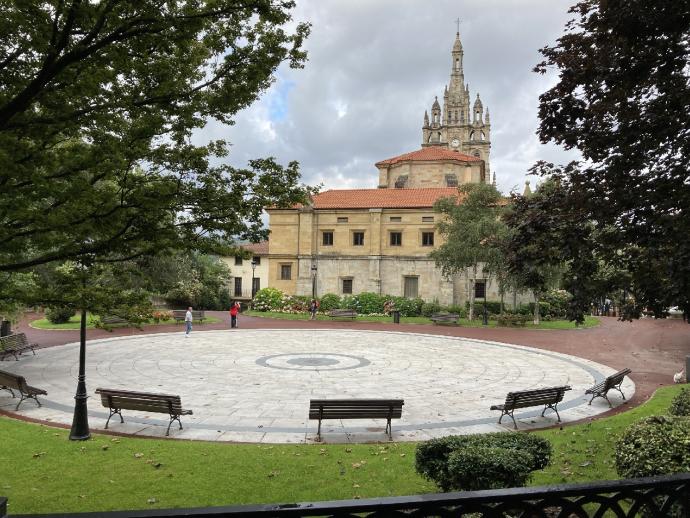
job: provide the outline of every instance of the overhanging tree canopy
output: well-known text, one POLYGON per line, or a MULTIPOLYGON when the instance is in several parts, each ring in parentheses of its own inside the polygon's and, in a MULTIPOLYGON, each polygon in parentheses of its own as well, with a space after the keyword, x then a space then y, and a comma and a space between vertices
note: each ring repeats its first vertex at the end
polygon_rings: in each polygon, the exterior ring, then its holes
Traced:
POLYGON ((686 237, 690 231, 690 115, 690 12, 687 2, 672 0, 645 1, 641 0, 582 0, 571 9, 575 17, 555 46, 541 49, 545 59, 535 70, 543 73, 552 67, 559 71, 559 82, 540 97, 540 139, 580 150, 586 160, 582 165, 559 171, 544 167, 542 174, 558 176, 562 186, 574 194, 567 199, 574 212, 582 211, 584 218, 599 225, 599 253, 630 270, 632 286, 638 301, 659 311, 672 302, 690 310, 690 242, 686 237), (653 259, 653 271, 649 271, 649 259, 653 259))
POLYGON ((262 206, 291 204, 303 198, 296 162, 282 168, 271 159, 254 159, 245 170, 218 164, 229 152, 223 140, 198 144, 191 133, 213 119, 228 124, 236 113, 250 104, 273 82, 275 69, 285 60, 293 67, 301 67, 306 57, 301 47, 309 26, 297 23, 288 31, 294 1, 247 0, 181 1, 89 0, 4 2, 0 8, 0 249, 0 271, 15 271, 50 262, 91 255, 98 261, 112 261, 148 254, 170 247, 209 249, 234 238, 255 239, 266 237, 260 219, 262 206))

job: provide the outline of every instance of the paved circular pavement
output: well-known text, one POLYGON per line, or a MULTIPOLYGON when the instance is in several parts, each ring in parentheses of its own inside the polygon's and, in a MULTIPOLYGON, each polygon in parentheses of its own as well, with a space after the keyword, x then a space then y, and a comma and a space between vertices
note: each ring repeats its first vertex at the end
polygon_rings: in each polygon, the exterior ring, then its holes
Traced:
MULTIPOLYGON (((569 384, 572 388, 558 408, 563 422, 570 422, 610 410, 604 399, 597 399, 589 406, 584 390, 616 370, 582 358, 539 349, 475 339, 422 334, 333 329, 252 329, 194 332, 187 339, 182 332, 112 338, 90 341, 87 347, 87 384, 90 395, 98 387, 181 394, 183 407, 192 409, 195 415, 182 417, 183 431, 172 426, 171 437, 206 440, 256 442, 307 442, 315 439, 316 422, 306 420, 310 398, 404 398, 403 419, 393 421, 394 440, 421 440, 449 434, 512 430, 512 421, 506 416, 498 426, 498 412, 489 411, 490 405, 501 403, 509 391, 569 384)), ((22 373, 32 385, 48 390, 40 409, 31 400, 23 403, 18 413, 26 417, 70 425, 77 372, 78 343, 42 349, 37 356, 23 355, 19 362, 5 362, 4 369, 22 373)), ((356 420, 352 421, 324 421, 322 435, 327 442, 359 442, 385 440, 385 420, 356 420)), ((112 419, 109 430, 137 435, 162 436, 169 422, 164 415, 124 410, 124 425, 112 419)), ((521 430, 555 425, 557 417, 550 410, 541 418, 541 407, 515 413, 521 430)), ((94 430, 103 429, 108 415, 97 396, 89 399, 89 423, 94 430)), ((0 392, 0 410, 13 411, 14 403, 7 391, 0 392)), ((622 389, 629 399, 634 394, 634 383, 627 377, 622 389)), ((612 392, 610 398, 615 407, 623 402, 620 394, 612 392)))

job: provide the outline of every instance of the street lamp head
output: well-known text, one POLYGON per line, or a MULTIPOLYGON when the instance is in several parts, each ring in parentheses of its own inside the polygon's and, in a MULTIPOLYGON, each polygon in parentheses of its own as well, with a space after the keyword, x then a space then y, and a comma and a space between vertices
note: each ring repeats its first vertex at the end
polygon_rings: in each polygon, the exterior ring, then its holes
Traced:
POLYGON ((252 259, 251 263, 250 263, 253 270, 256 268, 257 264, 256 259, 252 259))

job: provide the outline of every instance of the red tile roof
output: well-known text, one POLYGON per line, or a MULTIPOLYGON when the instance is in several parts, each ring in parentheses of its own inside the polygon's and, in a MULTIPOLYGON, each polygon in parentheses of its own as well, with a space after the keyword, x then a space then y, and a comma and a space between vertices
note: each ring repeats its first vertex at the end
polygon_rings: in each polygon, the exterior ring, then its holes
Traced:
POLYGON ((375 164, 377 167, 411 161, 442 161, 453 160, 465 162, 483 162, 480 158, 468 155, 439 146, 429 146, 413 152, 408 153, 384 160, 375 164))
POLYGON ((341 190, 330 190, 319 193, 313 196, 313 208, 318 209, 357 209, 380 208, 430 208, 439 199, 454 196, 458 197, 458 188, 408 188, 406 189, 363 189, 341 190))
POLYGON ((269 241, 262 241, 262 242, 244 245, 240 248, 251 252, 255 255, 267 255, 269 252, 269 241))

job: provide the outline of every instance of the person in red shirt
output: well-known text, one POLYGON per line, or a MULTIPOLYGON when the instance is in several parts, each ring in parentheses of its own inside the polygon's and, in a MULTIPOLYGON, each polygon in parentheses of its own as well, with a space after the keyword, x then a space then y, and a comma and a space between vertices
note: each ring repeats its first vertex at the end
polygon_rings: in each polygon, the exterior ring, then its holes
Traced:
POLYGON ((240 308, 240 306, 239 302, 234 302, 231 306, 230 310, 231 322, 231 328, 236 328, 237 326, 237 316, 239 312, 240 308))

